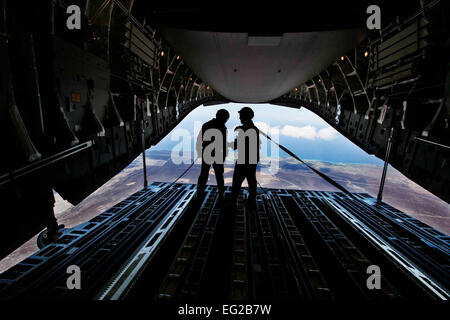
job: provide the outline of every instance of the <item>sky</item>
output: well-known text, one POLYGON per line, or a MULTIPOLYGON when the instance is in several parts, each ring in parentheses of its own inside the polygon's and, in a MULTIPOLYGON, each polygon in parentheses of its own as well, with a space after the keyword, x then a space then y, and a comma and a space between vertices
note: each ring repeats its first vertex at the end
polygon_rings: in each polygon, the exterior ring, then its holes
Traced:
MULTIPOLYGON (((231 103, 213 106, 200 106, 194 110, 168 135, 155 146, 150 149, 154 151, 168 150, 174 152, 182 153, 182 148, 186 149, 187 145, 190 145, 190 150, 194 151, 194 144, 197 133, 203 123, 215 117, 217 110, 223 108, 229 111, 231 117, 226 124, 228 131, 228 141, 234 141, 234 128, 240 124, 238 110, 245 106, 249 106, 254 110, 255 116, 253 120, 256 126, 261 130, 269 134, 273 139, 277 137, 279 142, 303 160, 316 160, 337 163, 356 163, 382 165, 383 161, 372 155, 368 154, 337 131, 318 116, 305 108, 297 109, 267 104, 244 104, 231 103)), ((262 147, 266 152, 267 156, 275 156, 286 157, 287 155, 273 144, 269 143, 262 136, 262 147)))

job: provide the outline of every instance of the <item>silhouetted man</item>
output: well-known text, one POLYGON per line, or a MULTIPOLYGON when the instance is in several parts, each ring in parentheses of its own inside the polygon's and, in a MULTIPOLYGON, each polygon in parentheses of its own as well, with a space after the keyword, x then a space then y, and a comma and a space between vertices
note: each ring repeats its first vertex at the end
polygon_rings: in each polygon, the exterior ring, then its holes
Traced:
POLYGON ((235 208, 239 192, 244 179, 247 179, 249 194, 248 201, 250 208, 255 208, 256 204, 256 189, 257 185, 256 176, 256 170, 259 159, 259 150, 260 146, 259 131, 252 121, 254 114, 253 110, 248 107, 244 107, 239 112, 242 125, 237 127, 234 131, 237 131, 237 137, 234 143, 234 150, 238 149, 238 154, 233 176, 231 196, 231 205, 235 208))
POLYGON ((227 155, 227 142, 226 144, 227 130, 225 124, 230 116, 227 110, 221 109, 217 111, 215 118, 203 124, 201 131, 198 136, 196 146, 197 152, 202 158, 201 172, 198 179, 197 190, 197 197, 199 197, 204 190, 207 182, 211 165, 213 166, 219 191, 219 198, 223 198, 224 188, 224 162, 227 155))

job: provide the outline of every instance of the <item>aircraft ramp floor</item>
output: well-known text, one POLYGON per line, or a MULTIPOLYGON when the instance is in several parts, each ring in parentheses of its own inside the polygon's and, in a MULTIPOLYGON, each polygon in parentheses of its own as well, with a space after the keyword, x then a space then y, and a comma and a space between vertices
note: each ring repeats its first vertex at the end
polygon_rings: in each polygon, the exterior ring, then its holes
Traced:
POLYGON ((247 188, 242 188, 236 209, 232 210, 227 201, 230 191, 228 187, 223 201, 219 201, 217 187, 208 186, 201 198, 196 198, 196 185, 188 184, 156 182, 138 192, 87 222, 71 229, 65 229, 58 242, 49 245, 0 275, 0 299, 79 299, 214 300, 324 300, 347 299, 377 300, 382 299, 449 299, 449 237, 396 209, 365 194, 277 189, 266 189, 258 194, 256 209, 250 210, 246 204, 247 188), (70 265, 80 269, 80 289, 68 289, 70 265), (380 275, 378 287, 376 274, 380 275))

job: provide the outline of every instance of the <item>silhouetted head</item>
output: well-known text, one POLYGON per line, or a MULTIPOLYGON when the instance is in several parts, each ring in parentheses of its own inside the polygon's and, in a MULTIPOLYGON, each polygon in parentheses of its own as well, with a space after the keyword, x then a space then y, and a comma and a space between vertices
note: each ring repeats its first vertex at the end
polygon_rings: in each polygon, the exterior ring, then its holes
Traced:
POLYGON ((216 115, 216 119, 220 122, 225 124, 229 118, 230 116, 229 112, 228 111, 224 109, 221 109, 217 111, 216 115))
POLYGON ((252 109, 248 107, 244 107, 239 111, 238 111, 240 115, 240 119, 243 124, 252 120, 254 116, 254 113, 252 109))

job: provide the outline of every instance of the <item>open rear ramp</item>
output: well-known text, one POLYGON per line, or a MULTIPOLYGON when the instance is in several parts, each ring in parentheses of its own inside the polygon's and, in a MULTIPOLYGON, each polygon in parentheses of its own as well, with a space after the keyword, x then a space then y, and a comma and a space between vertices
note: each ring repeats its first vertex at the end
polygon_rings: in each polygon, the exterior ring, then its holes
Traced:
POLYGON ((196 185, 173 183, 154 183, 89 221, 74 228, 65 230, 58 243, 51 244, 0 275, 0 299, 38 298, 43 299, 73 299, 222 300, 317 300, 354 299, 372 300, 387 299, 449 299, 449 237, 396 209, 365 194, 277 189, 263 189, 258 193, 256 210, 249 210, 246 205, 247 189, 242 189, 236 210, 231 210, 226 201, 219 201, 217 188, 209 185, 202 197, 196 198, 196 185), (81 290, 71 290, 67 287, 69 266, 77 266, 81 271, 81 290), (379 288, 370 278, 375 267, 381 275, 379 288))

